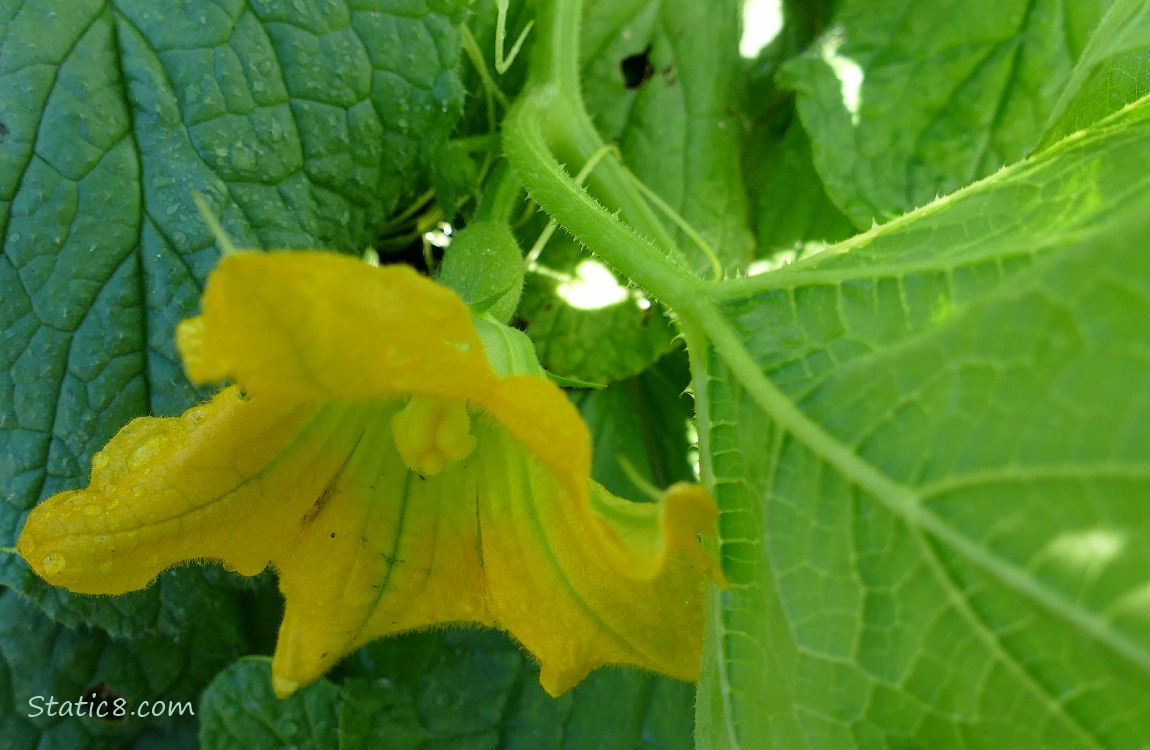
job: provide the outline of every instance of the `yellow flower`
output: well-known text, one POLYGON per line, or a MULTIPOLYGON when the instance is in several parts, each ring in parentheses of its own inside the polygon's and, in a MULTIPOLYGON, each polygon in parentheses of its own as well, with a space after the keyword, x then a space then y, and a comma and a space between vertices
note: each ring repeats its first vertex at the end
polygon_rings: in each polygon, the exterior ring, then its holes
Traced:
POLYGON ((126 425, 93 459, 89 487, 57 494, 32 511, 17 544, 22 557, 47 581, 80 593, 115 594, 146 587, 162 570, 184 561, 210 558, 248 576, 274 564, 287 605, 272 666, 275 689, 283 697, 318 677, 349 652, 378 637, 439 624, 468 622, 504 628, 540 661, 542 686, 558 696, 599 665, 624 662, 689 680, 696 678, 701 656, 704 573, 722 580, 699 545, 698 533, 710 533, 716 513, 707 493, 693 485, 676 485, 658 503, 634 504, 615 498, 589 480, 590 440, 577 412, 532 360, 527 364, 506 345, 519 333, 483 321, 480 335, 466 306, 454 293, 403 267, 377 268, 329 253, 236 254, 223 260, 205 287, 202 316, 181 323, 178 339, 187 372, 196 383, 232 378, 235 384, 177 418, 139 418, 126 425))

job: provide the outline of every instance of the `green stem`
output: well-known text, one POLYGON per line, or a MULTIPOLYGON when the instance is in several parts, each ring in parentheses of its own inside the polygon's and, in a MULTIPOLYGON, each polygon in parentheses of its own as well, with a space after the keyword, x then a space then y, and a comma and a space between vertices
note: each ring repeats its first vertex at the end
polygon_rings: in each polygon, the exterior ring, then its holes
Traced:
POLYGON ((552 154, 544 135, 544 122, 563 97, 558 86, 535 84, 522 96, 504 123, 505 152, 532 197, 555 219, 619 272, 633 280, 658 299, 682 314, 687 314, 705 299, 704 284, 682 266, 679 256, 666 254, 630 227, 622 223, 575 182, 552 154))
MULTIPOLYGON (((555 95, 550 98, 549 109, 537 113, 545 142, 560 164, 582 165, 604 146, 604 141, 594 126, 582 102, 579 74, 579 46, 583 0, 555 0, 541 3, 537 12, 536 37, 529 80, 520 99, 527 99, 547 88, 555 89, 555 95)), ((666 255, 682 257, 674 237, 633 183, 625 167, 616 159, 606 159, 589 178, 588 185, 593 194, 621 213, 628 222, 648 238, 666 255)), ((686 259, 681 259, 683 266, 687 267, 686 259)))
POLYGON ((506 160, 501 160, 493 170, 479 205, 473 218, 474 221, 489 220, 510 224, 513 213, 520 202, 522 187, 520 181, 506 160))

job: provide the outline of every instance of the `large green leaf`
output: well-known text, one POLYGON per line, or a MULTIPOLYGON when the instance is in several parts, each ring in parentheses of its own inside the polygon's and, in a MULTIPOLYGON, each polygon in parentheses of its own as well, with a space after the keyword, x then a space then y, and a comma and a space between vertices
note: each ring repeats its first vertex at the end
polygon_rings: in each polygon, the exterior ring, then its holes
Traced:
POLYGON ((730 590, 714 594, 699 704, 699 739, 706 748, 988 747, 1130 748, 1150 746, 1150 563, 1145 503, 1150 494, 1150 264, 1150 100, 1145 100, 1025 162, 795 266, 722 286, 719 318, 704 326, 713 343, 697 354, 696 378, 705 464, 721 503, 721 548, 730 590))
POLYGON ((83 627, 74 630, 48 619, 42 612, 11 590, 0 590, 0 744, 7 750, 71 750, 84 747, 126 748, 139 733, 160 732, 170 741, 186 733, 186 726, 193 723, 199 693, 217 671, 236 657, 243 648, 234 605, 201 611, 199 622, 177 641, 155 634, 131 641, 113 639, 100 630, 83 627), (92 715, 99 709, 105 719, 92 715))
POLYGON ((203 695, 201 741, 205 750, 293 747, 321 750, 384 747, 394 750, 546 750, 552 748, 604 750, 691 748, 691 685, 632 671, 598 671, 569 693, 556 700, 546 695, 538 683, 538 671, 504 635, 493 631, 461 630, 440 633, 415 634, 370 645, 343 668, 349 678, 340 685, 324 678, 282 702, 272 694, 268 664, 261 660, 243 660, 221 674, 203 695))
POLYGON ((950 0, 928 3, 911 0, 845 0, 837 10, 833 25, 806 55, 785 68, 785 82, 798 90, 800 114, 813 142, 815 162, 833 199, 860 229, 887 220, 993 172, 1025 155, 1034 145, 1095 25, 1112 0, 950 0))
MULTIPOLYGON (((0 461, 0 541, 11 546, 26 511, 40 498, 84 482, 91 454, 133 416, 178 413, 198 397, 182 375, 171 337, 175 323, 194 309, 203 277, 217 258, 210 233, 192 203, 196 192, 205 196, 239 245, 257 247, 327 247, 356 252, 371 240, 407 178, 419 167, 420 152, 445 138, 462 105, 455 20, 460 3, 449 0, 412 3, 384 0, 319 5, 265 0, 196 4, 81 0, 62 4, 51 2, 5 3, 0 11, 0 99, 5 133, 0 154, 0 461)), ((91 622, 121 634, 159 624, 181 629, 169 607, 197 594, 173 590, 170 575, 148 591, 115 600, 69 597, 40 583, 12 554, 0 555, 0 582, 18 588, 65 623, 91 622)))

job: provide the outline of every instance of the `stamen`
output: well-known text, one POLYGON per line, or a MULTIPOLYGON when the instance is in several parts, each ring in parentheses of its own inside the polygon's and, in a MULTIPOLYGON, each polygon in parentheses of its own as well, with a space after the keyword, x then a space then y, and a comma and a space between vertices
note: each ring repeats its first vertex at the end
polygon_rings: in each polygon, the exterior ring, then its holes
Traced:
POLYGON ((464 403, 443 399, 418 396, 413 396, 405 407, 392 417, 392 431, 397 449, 407 466, 422 476, 432 476, 441 472, 449 462, 461 460, 469 456, 475 448, 476 440, 470 433, 470 419, 464 403))

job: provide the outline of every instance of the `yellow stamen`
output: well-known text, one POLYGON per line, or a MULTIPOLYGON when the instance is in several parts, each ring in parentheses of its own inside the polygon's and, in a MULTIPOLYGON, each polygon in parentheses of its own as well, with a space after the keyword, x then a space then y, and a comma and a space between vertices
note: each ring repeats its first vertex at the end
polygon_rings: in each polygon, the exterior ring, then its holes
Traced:
POLYGON ((405 407, 392 417, 392 430, 396 446, 405 463, 414 471, 423 476, 437 475, 450 462, 464 459, 475 449, 476 441, 470 430, 470 419, 464 403, 445 399, 413 396, 405 407))

